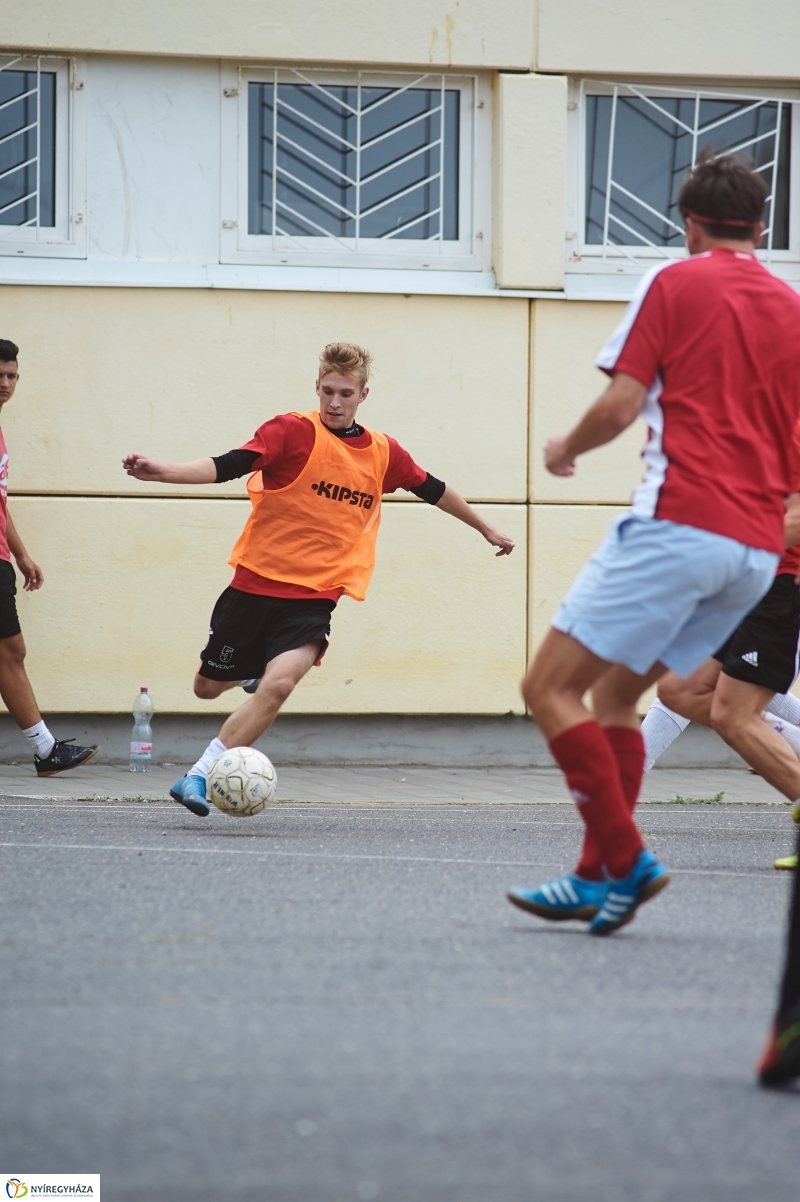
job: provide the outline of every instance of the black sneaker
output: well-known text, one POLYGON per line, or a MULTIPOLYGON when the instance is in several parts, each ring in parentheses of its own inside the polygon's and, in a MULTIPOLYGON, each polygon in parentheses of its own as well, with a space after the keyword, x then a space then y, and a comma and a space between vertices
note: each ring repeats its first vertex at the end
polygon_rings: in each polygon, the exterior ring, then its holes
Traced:
POLYGON ((757 1069, 760 1083, 765 1086, 781 1086, 789 1083, 800 1076, 800 1005, 796 1005, 783 1017, 775 1020, 768 1042, 757 1069))
POLYGON ((91 760, 99 750, 99 746, 85 747, 74 745, 74 739, 56 741, 49 755, 45 759, 34 754, 34 763, 38 776, 50 776, 74 768, 91 760))

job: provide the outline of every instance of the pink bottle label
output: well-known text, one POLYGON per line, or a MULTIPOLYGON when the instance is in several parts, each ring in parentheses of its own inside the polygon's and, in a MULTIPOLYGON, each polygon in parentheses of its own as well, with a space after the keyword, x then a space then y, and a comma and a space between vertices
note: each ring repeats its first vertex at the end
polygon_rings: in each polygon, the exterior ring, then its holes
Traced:
POLYGON ((152 743, 138 742, 131 741, 130 748, 130 755, 143 755, 152 753, 152 743))

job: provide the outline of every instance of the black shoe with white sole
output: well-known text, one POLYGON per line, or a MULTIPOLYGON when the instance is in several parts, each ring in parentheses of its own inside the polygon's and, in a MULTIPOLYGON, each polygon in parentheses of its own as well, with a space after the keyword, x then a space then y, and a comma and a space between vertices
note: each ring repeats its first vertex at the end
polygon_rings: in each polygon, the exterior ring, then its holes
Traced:
POLYGON ((74 768, 91 760, 99 750, 99 746, 86 747, 75 745, 73 739, 67 740, 57 740, 47 758, 41 758, 37 755, 34 756, 34 763, 38 776, 50 776, 74 768))

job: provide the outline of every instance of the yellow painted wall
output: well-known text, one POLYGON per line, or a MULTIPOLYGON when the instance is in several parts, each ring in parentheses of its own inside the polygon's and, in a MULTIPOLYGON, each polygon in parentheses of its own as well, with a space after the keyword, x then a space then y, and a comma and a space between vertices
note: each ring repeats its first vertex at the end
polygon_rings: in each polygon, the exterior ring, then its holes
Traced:
MULTIPOLYGON (((375 374, 362 419, 395 435, 424 466, 479 503, 519 544, 512 558, 498 560, 476 533, 404 493, 386 505, 376 574, 366 603, 341 602, 330 657, 298 690, 287 709, 297 712, 501 713, 522 708, 517 684, 525 666, 527 630, 527 467, 529 303, 517 300, 178 290, 7 287, 5 334, 20 343, 21 382, 2 419, 11 457, 11 509, 30 552, 46 571, 45 589, 18 599, 36 693, 44 710, 126 711, 136 684, 149 683, 161 711, 200 712, 210 707, 193 699, 191 681, 214 601, 232 577, 226 560, 247 512, 242 482, 204 489, 148 488, 123 474, 119 459, 136 448, 166 461, 182 461, 239 446, 260 422, 278 412, 313 407, 317 354, 326 341, 343 337, 364 342, 375 353, 375 374)), ((230 695, 220 707, 238 704, 242 695, 230 695)))
MULTIPOLYGON (((242 703, 243 695, 236 689, 212 704, 194 699, 191 684, 215 599, 232 578, 226 560, 249 508, 244 501, 23 497, 12 499, 14 517, 23 539, 46 575, 40 592, 19 595, 20 616, 29 650, 28 671, 44 711, 126 712, 138 685, 147 684, 161 713, 225 711, 242 703)), ((476 532, 424 504, 400 503, 384 507, 376 572, 365 604, 343 599, 334 615, 331 648, 321 668, 312 670, 289 701, 287 712, 340 713, 499 713, 523 710, 517 682, 524 671, 526 648, 526 505, 480 506, 480 512, 519 542, 518 553, 499 559, 476 532)))
POLYGON ((359 0, 232 0, 222 8, 213 0, 133 0, 125 4, 93 0, 7 0, 3 8, 3 41, 7 46, 82 51, 183 55, 332 63, 417 64, 528 68, 533 60, 534 7, 530 0, 408 0, 403 4, 365 4, 359 0))
POLYGON ((797 48, 800 43, 800 8, 795 0, 773 0, 760 6, 727 0, 707 0, 701 5, 689 0, 538 0, 538 40, 536 67, 542 71, 589 73, 595 78, 607 78, 607 72, 640 78, 653 75, 695 76, 701 79, 728 78, 796 81, 798 70, 797 48))
POLYGON ((499 74, 496 78, 494 105, 494 138, 493 261, 499 287, 557 289, 563 288, 567 123, 567 80, 561 76, 499 74))
POLYGON ((546 473, 543 464, 543 451, 547 439, 570 430, 588 406, 606 387, 607 377, 592 365, 596 355, 621 318, 625 306, 611 302, 535 301, 531 310, 531 499, 572 505, 578 502, 626 504, 642 475, 640 454, 647 437, 646 427, 639 420, 616 441, 581 458, 574 477, 560 478, 546 473))
MULTIPOLYGON (((420 464, 473 500, 524 502, 527 488, 528 301, 521 300, 351 295, 184 289, 6 287, 4 332, 21 346, 21 381, 1 420, 11 452, 11 487, 13 491, 176 495, 178 489, 143 485, 126 477, 119 464, 124 453, 136 450, 169 463, 225 452, 249 439, 257 426, 277 413, 313 408, 318 353, 326 343, 340 338, 365 344, 376 357, 371 392, 360 413, 363 421, 396 437, 420 464)), ((243 482, 197 490, 212 496, 243 494, 243 482)))
POLYGON ((3 10, 3 43, 8 47, 80 52, 184 55, 273 61, 453 66, 602 74, 606 72, 638 76, 660 74, 722 78, 794 79, 797 75, 797 46, 800 41, 800 10, 794 0, 774 0, 756 10, 749 4, 711 0, 700 7, 691 0, 494 0, 411 0, 403 6, 340 0, 232 0, 221 19, 219 6, 211 0, 134 0, 127 4, 110 4, 102 0, 7 0, 3 10))

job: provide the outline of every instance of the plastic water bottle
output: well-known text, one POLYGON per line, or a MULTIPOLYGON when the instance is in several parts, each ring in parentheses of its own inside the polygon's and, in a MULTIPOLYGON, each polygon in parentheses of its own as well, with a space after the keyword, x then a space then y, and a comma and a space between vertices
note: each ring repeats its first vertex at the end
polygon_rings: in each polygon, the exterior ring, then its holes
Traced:
POLYGON ((152 735, 150 719, 154 711, 154 706, 147 687, 141 687, 133 706, 134 725, 131 738, 130 749, 130 772, 150 772, 152 757, 152 735))

